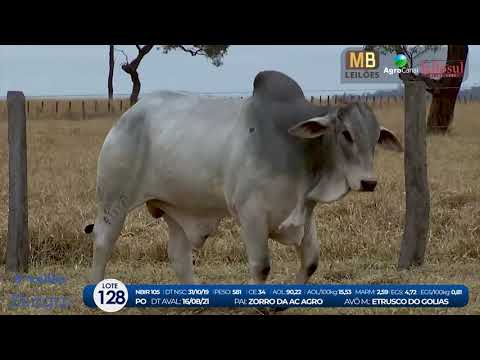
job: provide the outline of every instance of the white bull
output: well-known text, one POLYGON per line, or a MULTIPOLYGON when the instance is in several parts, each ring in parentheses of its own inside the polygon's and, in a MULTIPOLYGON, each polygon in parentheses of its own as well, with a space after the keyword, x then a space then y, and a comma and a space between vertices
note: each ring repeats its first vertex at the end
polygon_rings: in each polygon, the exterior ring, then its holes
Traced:
POLYGON ((330 202, 341 198, 351 190, 373 191, 377 182, 373 173, 373 156, 376 143, 397 151, 403 151, 400 143, 390 131, 380 126, 370 108, 364 104, 353 104, 342 107, 319 107, 308 102, 297 83, 282 73, 266 70, 255 77, 253 96, 246 100, 218 99, 166 92, 146 97, 126 112, 106 137, 98 160, 97 189, 97 213, 94 226, 88 225, 85 232, 94 232, 93 281, 98 282, 104 278, 106 264, 129 212, 146 203, 151 214, 165 219, 169 228, 168 255, 179 281, 185 283, 195 283, 192 261, 192 248, 200 248, 208 236, 212 234, 223 217, 233 216, 241 228, 241 237, 245 244, 253 283, 262 283, 266 281, 270 268, 268 237, 296 247, 301 263, 295 282, 306 283, 318 266, 319 248, 312 213, 317 202, 330 202))

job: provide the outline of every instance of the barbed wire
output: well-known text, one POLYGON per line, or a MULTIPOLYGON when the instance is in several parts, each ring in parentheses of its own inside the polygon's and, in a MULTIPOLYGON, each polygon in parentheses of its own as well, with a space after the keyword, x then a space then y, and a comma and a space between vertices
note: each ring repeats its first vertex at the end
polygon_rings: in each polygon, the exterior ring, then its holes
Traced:
MULTIPOLYGON (((303 90, 304 94, 325 93, 329 93, 333 96, 347 95, 350 93, 363 93, 363 95, 376 96, 387 96, 390 94, 399 92, 403 93, 403 87, 397 87, 395 88, 365 88, 355 89, 351 88, 343 89, 307 89, 303 90)), ((25 94, 25 97, 31 99, 45 99, 52 98, 50 99, 81 98, 108 98, 107 94, 104 93, 100 94, 49 94, 31 95, 25 94)), ((187 93, 195 95, 237 95, 239 96, 252 94, 252 90, 228 91, 197 91, 175 90, 175 91, 187 93)), ((467 92, 471 91, 471 88, 466 88, 451 86, 447 86, 443 87, 438 87, 432 88, 426 87, 426 89, 460 89, 460 92, 467 92)), ((113 98, 129 97, 131 93, 114 93, 113 98)), ((155 90, 150 92, 141 93, 140 97, 156 92, 155 90)), ((0 96, 0 99, 6 99, 6 96, 0 96)))

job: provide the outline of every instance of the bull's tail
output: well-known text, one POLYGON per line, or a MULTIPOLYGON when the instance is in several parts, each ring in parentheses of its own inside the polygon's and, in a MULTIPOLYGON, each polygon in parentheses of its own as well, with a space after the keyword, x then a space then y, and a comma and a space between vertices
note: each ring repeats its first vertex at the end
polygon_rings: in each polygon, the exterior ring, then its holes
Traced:
POLYGON ((86 234, 88 234, 92 233, 94 226, 94 224, 90 224, 86 226, 84 230, 86 234))

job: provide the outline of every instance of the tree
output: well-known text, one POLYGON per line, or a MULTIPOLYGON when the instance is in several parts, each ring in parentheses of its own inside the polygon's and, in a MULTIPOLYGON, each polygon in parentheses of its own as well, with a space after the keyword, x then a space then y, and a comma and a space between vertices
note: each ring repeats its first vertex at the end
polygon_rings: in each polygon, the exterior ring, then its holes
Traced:
MULTIPOLYGON (((463 72, 462 75, 457 77, 443 77, 438 80, 427 79, 428 90, 432 95, 432 101, 427 122, 428 131, 432 133, 440 133, 445 134, 448 130, 452 122, 457 98, 463 79, 463 72)), ((460 61, 465 65, 468 54, 468 45, 448 45, 447 65, 456 65, 460 61)))
POLYGON ((155 45, 145 45, 141 46, 136 44, 136 46, 138 53, 136 57, 129 63, 128 58, 124 52, 123 52, 126 57, 126 62, 121 65, 122 70, 129 74, 131 78, 132 82, 132 91, 130 97, 130 103, 131 105, 135 104, 138 100, 139 92, 140 94, 141 84, 140 79, 137 71, 140 64, 145 55, 147 55, 152 49, 155 45))
POLYGON ((114 45, 109 45, 109 66, 108 85, 108 96, 109 100, 113 100, 113 84, 114 64, 114 45))
POLYGON ((209 58, 212 62, 213 65, 218 67, 222 65, 223 57, 226 55, 229 45, 192 45, 191 47, 187 47, 183 45, 163 45, 162 47, 165 54, 173 50, 181 50, 194 56, 200 55, 209 58))
MULTIPOLYGON (((226 55, 229 45, 193 45, 189 46, 183 45, 158 45, 157 49, 162 51, 166 54, 174 50, 181 50, 193 56, 200 55, 210 59, 214 66, 221 66, 224 55, 226 55)), ((153 49, 154 45, 135 45, 138 52, 137 56, 132 61, 128 61, 128 57, 123 50, 118 50, 125 56, 126 62, 121 65, 122 70, 131 76, 132 83, 132 90, 130 98, 131 105, 137 102, 141 87, 141 84, 138 72, 139 65, 144 57, 153 49)))
MULTIPOLYGON (((463 79, 463 71, 460 76, 450 77, 444 74, 440 79, 436 79, 420 74, 415 74, 411 73, 405 74, 400 74, 400 78, 405 81, 421 80, 426 83, 426 89, 432 96, 432 101, 427 122, 427 132, 434 133, 446 134, 453 120, 456 101, 463 79)), ((419 45, 415 46, 401 45, 367 45, 366 47, 371 49, 375 48, 384 53, 393 53, 406 55, 411 67, 416 57, 423 54, 428 51, 435 51, 439 50, 441 46, 437 45, 419 45)), ((456 66, 461 63, 465 66, 468 54, 468 45, 448 45, 448 50, 446 62, 446 66, 456 66)))
MULTIPOLYGON (((407 269, 415 265, 423 265, 428 235, 430 220, 430 200, 427 167, 426 125, 425 121, 426 107, 425 96, 426 84, 421 79, 413 78, 414 74, 406 73, 413 76, 405 79, 403 72, 399 78, 404 81, 405 89, 405 117, 404 126, 405 148, 404 163, 406 206, 404 232, 400 252, 398 269, 407 269)), ((382 45, 378 46, 383 53, 394 53, 406 55, 409 64, 402 65, 402 68, 412 68, 416 57, 430 49, 417 47, 410 48, 406 45, 382 45)))

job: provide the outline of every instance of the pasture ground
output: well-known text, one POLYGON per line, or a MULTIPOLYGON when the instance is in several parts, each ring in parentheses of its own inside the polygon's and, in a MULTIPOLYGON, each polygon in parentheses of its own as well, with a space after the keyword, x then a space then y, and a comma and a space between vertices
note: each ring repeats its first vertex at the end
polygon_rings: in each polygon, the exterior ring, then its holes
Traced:
MULTIPOLYGON (((425 265, 409 271, 398 271, 396 267, 403 230, 405 196, 404 191, 403 156, 377 149, 375 164, 379 185, 374 193, 352 193, 337 203, 316 206, 316 221, 321 249, 321 264, 312 279, 313 283, 333 284, 428 283, 463 283, 471 289, 469 303, 464 309, 394 309, 370 308, 290 309, 278 315, 306 314, 480 314, 480 122, 476 114, 480 113, 480 104, 457 104, 454 125, 449 136, 432 136, 428 138, 429 176, 431 196, 431 225, 425 265)), ((1 152, 0 158, 0 220, 0 314, 102 314, 101 310, 92 310, 82 304, 82 291, 87 281, 92 253, 92 239, 83 232, 83 227, 94 219, 96 162, 104 137, 115 120, 101 118, 78 121, 46 119, 31 120, 28 124, 29 226, 33 275, 54 274, 68 278, 66 284, 37 286, 24 282, 18 285, 7 280, 3 270, 8 222, 8 154, 6 121, 0 121, 1 152), (69 297, 72 307, 62 310, 12 309, 7 305, 13 294, 28 296, 51 295, 69 297)), ((167 234, 164 220, 154 220, 143 207, 130 214, 107 269, 107 276, 117 278, 126 283, 174 283, 175 279, 167 259, 167 234)), ((247 283, 248 275, 246 257, 237 226, 227 218, 222 223, 218 234, 208 240, 204 248, 195 253, 195 270, 201 280, 207 283, 247 283)), ((287 283, 293 280, 297 267, 294 249, 271 242, 272 269, 269 281, 275 283, 287 283)), ((400 104, 375 109, 380 122, 403 138, 403 109, 400 104)), ((124 309, 118 314, 196 314, 194 309, 124 309)), ((206 309, 200 314, 258 314, 254 309, 206 309)))

